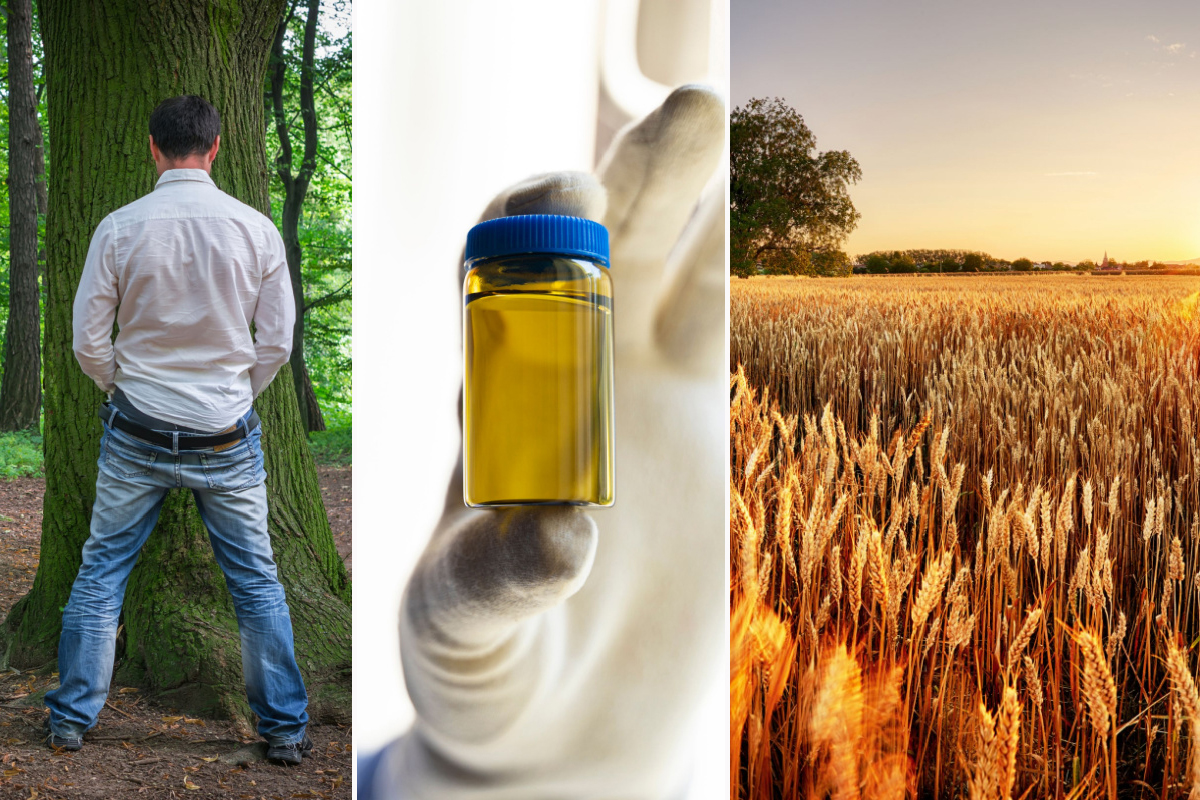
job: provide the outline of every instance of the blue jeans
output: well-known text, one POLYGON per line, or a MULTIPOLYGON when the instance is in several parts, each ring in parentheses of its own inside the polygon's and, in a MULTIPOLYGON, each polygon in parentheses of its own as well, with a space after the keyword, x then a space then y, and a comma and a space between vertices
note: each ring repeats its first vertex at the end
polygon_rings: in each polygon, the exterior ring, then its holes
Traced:
POLYGON ((126 584, 142 547, 154 527, 169 488, 190 488, 234 602, 239 627, 244 678, 250 707, 259 718, 258 732, 273 745, 302 742, 308 720, 306 691, 295 659, 291 621, 283 587, 278 580, 268 533, 265 477, 259 427, 229 449, 174 450, 160 447, 105 425, 89 537, 82 551, 82 563, 63 614, 58 654, 60 687, 46 694, 51 730, 60 737, 77 738, 94 726, 108 693, 114 663, 116 634, 126 584))

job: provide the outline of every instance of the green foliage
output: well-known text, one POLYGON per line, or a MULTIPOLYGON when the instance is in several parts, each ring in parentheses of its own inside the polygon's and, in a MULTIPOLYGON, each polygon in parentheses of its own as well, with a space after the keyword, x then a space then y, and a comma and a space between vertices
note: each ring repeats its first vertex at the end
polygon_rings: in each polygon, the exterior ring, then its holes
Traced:
POLYGON ((914 258, 908 252, 894 252, 890 260, 890 271, 894 273, 913 273, 917 271, 917 264, 914 258))
POLYGON ((762 269, 773 274, 803 269, 807 275, 812 255, 836 250, 856 226, 860 216, 849 197, 849 186, 861 179, 861 166, 845 151, 817 152, 815 137, 799 113, 778 98, 771 100, 756 98, 732 112, 730 122, 731 273, 746 276, 762 269))
POLYGON ((30 476, 41 476, 43 472, 43 436, 35 429, 0 434, 0 477, 7 478, 30 476))
POLYGON ((316 462, 321 465, 336 466, 348 466, 352 464, 352 427, 349 421, 338 425, 331 425, 330 420, 326 420, 327 426, 326 431, 310 433, 309 437, 310 449, 316 462))
POLYGON ((1078 262, 1075 268, 1078 270, 1088 271, 1092 271, 1098 268, 1098 266, 1093 260, 1083 260, 1085 261, 1078 262))
MULTIPOLYGON (((315 169, 305 202, 299 234, 303 255, 305 357, 313 387, 328 426, 331 420, 349 416, 352 398, 352 351, 351 328, 352 294, 352 158, 351 84, 352 40, 349 23, 349 3, 344 0, 326 0, 322 4, 314 57, 314 103, 317 117, 318 143, 315 169)), ((287 65, 284 100, 295 159, 303 139, 299 82, 304 14, 293 14, 283 45, 287 65)), ((284 189, 276 171, 271 170, 271 210, 277 225, 281 223, 284 189)), ((276 163, 280 146, 269 107, 266 111, 268 130, 268 164, 276 163)), ((269 76, 264 95, 269 91, 269 76)))
POLYGON ((873 253, 865 257, 865 266, 868 272, 872 274, 883 274, 889 272, 891 267, 890 262, 888 258, 878 253, 873 253))
POLYGON ((835 277, 850 275, 852 268, 850 258, 844 251, 838 250, 818 252, 811 255, 810 259, 811 265, 811 274, 820 276, 835 277))
POLYGON ((778 249, 764 252, 760 261, 760 267, 763 274, 772 275, 809 275, 812 267, 809 253, 796 249, 778 249))
POLYGON ((1031 260, 1027 258, 1018 258, 1012 262, 1011 266, 1014 271, 1025 272, 1031 271, 1033 267, 1033 264, 1031 260))
POLYGON ((872 272, 871 264, 877 270, 886 262, 885 272, 941 272, 978 271, 983 269, 984 265, 994 263, 992 256, 979 252, 949 249, 910 249, 903 251, 876 251, 870 254, 857 256, 854 262, 865 266, 868 272, 872 272))

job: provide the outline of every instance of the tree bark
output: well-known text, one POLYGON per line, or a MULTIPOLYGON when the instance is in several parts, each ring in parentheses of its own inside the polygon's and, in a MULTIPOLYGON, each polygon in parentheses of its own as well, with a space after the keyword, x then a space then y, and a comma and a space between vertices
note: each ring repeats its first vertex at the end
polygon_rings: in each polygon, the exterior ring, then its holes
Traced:
POLYGON ((283 43, 289 22, 299 0, 293 0, 286 14, 282 16, 276 29, 272 49, 270 99, 281 150, 275 167, 285 190, 281 226, 296 304, 296 313, 290 362, 302 419, 308 432, 325 430, 325 426, 306 365, 304 343, 304 317, 307 309, 302 272, 303 253, 299 238, 299 224, 303 206, 315 167, 318 142, 313 82, 315 42, 319 11, 319 0, 307 0, 307 13, 301 59, 300 88, 300 105, 304 136, 304 146, 299 173, 292 174, 293 154, 285 111, 283 94, 286 72, 283 43))
POLYGON ((38 425, 41 402, 40 302, 38 250, 38 166, 41 140, 33 79, 32 0, 11 0, 8 5, 7 36, 8 64, 10 253, 8 317, 5 330, 3 378, 0 382, 0 430, 13 432, 38 425))
MULTIPOLYGON (((93 230, 107 213, 152 190, 157 177, 148 151, 147 119, 159 100, 188 92, 206 96, 222 114, 222 146, 212 174, 217 186, 263 212, 269 207, 262 83, 282 0, 40 0, 39 11, 46 53, 51 150, 46 323, 46 486, 40 565, 31 591, 12 610, 6 623, 6 662, 24 667, 45 663, 55 655, 62 614, 88 533, 101 428, 95 410, 103 396, 76 364, 71 347, 72 302, 93 230)), ((244 695, 235 612, 189 492, 173 491, 131 577, 123 610, 125 636, 117 678, 149 688, 190 713, 251 719, 244 695)), ((334 545, 287 366, 254 403, 262 421, 272 546, 291 609, 298 662, 307 682, 313 719, 349 720, 351 645, 350 583, 334 545)))

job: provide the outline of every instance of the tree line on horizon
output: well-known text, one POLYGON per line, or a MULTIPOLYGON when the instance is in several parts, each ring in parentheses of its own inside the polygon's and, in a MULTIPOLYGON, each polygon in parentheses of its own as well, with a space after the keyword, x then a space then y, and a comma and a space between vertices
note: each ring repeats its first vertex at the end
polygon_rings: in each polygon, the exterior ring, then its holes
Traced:
MULTIPOLYGON (((856 256, 852 263, 853 270, 870 274, 989 272, 1011 271, 1016 272, 1030 272, 1036 269, 1059 272, 1088 272, 1098 270, 1100 265, 1091 260, 1069 263, 1061 261, 1034 261, 1028 258, 1010 260, 994 257, 986 252, 950 249, 910 249, 906 250, 879 250, 856 256)), ((1181 265, 1147 260, 1132 262, 1110 260, 1110 267, 1122 270, 1142 270, 1179 269, 1181 265)))
MULTIPOLYGON (((863 178, 861 166, 848 151, 818 151, 816 138, 799 113, 782 99, 751 98, 744 106, 735 107, 730 118, 730 274, 739 278, 754 275, 846 276, 857 272, 879 274, 1027 271, 1039 270, 1089 272, 1100 268, 1094 261, 1066 262, 1036 262, 1024 257, 1009 261, 981 251, 954 249, 882 250, 850 257, 841 247, 861 218, 850 197, 849 188, 863 178)), ((1144 260, 1133 262, 1109 262, 1120 270, 1180 270, 1180 265, 1144 260)))

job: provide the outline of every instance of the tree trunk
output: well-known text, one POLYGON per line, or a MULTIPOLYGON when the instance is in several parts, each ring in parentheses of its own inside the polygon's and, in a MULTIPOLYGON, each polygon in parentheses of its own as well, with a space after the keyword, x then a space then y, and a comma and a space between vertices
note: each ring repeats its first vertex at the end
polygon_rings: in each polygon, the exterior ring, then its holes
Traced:
MULTIPOLYGON (((31 592, 14 607, 7 621, 7 662, 27 668, 54 658, 62 615, 88 533, 101 428, 95 410, 103 396, 76 364, 71 347, 72 302, 93 230, 107 213, 151 191, 156 179, 146 140, 149 114, 160 99, 185 93, 205 95, 222 114, 222 147, 212 175, 217 186, 263 212, 269 203, 261 86, 282 0, 155 0, 40 0, 39 11, 46 53, 51 150, 46 339, 46 488, 40 565, 31 592)), ((125 640, 118 667, 118 679, 151 688, 188 713, 229 716, 248 722, 234 609, 189 493, 173 491, 130 579, 123 611, 125 640)), ((313 719, 349 719, 351 647, 350 583, 334 546, 287 366, 254 402, 262 421, 272 546, 291 609, 298 662, 307 682, 313 719)))
POLYGON ((33 79, 32 0, 12 0, 8 5, 7 35, 8 61, 10 256, 8 317, 5 330, 3 379, 0 383, 0 430, 13 432, 38 425, 41 400, 40 307, 38 249, 38 196, 37 185, 40 136, 33 79))
POLYGON ((308 432, 322 431, 326 428, 305 361, 304 322, 307 309, 302 272, 302 248, 299 238, 299 223, 305 198, 315 169, 318 141, 313 82, 315 42, 319 11, 319 0, 307 0, 307 12, 301 58, 300 103, 304 135, 304 148, 299 173, 292 175, 292 149, 283 98, 286 69, 283 44, 288 25, 299 0, 292 0, 286 15, 282 16, 275 32, 272 50, 270 101, 281 148, 275 167, 285 189, 285 198, 281 214, 281 234, 284 240, 296 307, 292 354, 290 360, 302 420, 308 432))
POLYGON ((298 352, 294 350, 291 356, 291 366, 293 370, 294 382, 302 420, 308 432, 325 431, 326 427, 312 381, 304 360, 305 356, 302 350, 298 352), (296 371, 298 362, 300 371, 297 377, 296 371))

